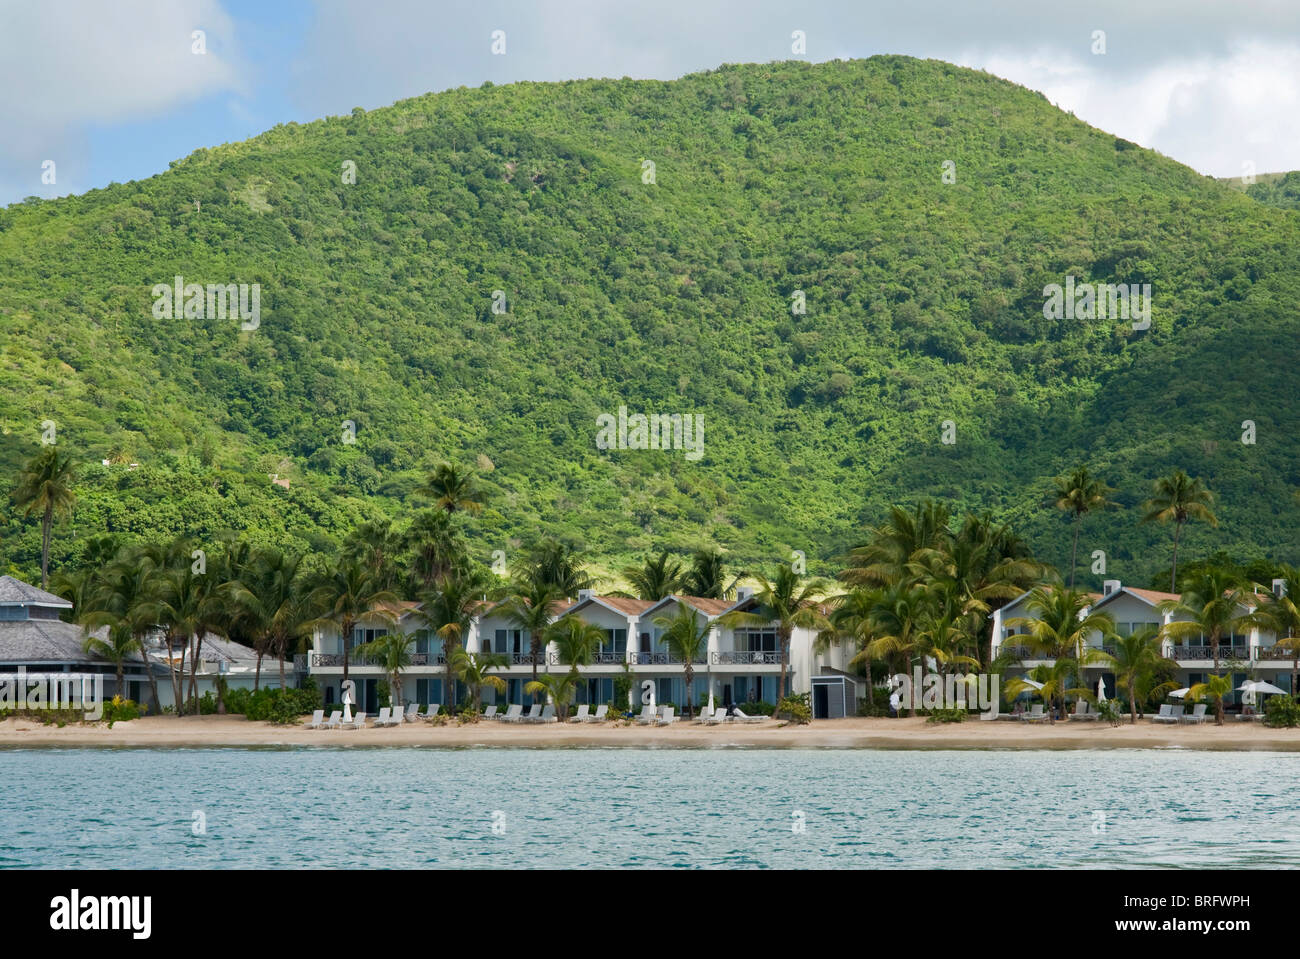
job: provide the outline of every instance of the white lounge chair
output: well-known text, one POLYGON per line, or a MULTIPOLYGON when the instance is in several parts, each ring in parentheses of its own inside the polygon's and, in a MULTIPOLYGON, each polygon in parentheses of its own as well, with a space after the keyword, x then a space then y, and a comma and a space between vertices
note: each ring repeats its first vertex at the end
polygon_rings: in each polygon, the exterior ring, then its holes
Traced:
POLYGON ((674 708, 671 706, 663 706, 660 710, 660 715, 657 722, 658 725, 671 725, 677 718, 674 714, 674 708))
POLYGON ((1192 723, 1199 724, 1205 722, 1206 716, 1207 704, 1201 703, 1194 706, 1192 714, 1180 716, 1180 721, 1184 723, 1192 723))
POLYGON ((1159 713, 1151 718, 1153 721, 1159 723, 1175 723, 1179 722, 1185 711, 1185 707, 1181 706, 1166 705, 1162 705, 1159 713))
POLYGON ((403 721, 413 723, 419 718, 419 711, 418 704, 412 703, 407 705, 403 721))
POLYGON ((350 723, 346 722, 341 723, 339 728, 346 729, 361 729, 365 728, 366 712, 357 712, 350 723))
POLYGON ((540 715, 534 721, 540 723, 551 723, 558 722, 555 706, 548 704, 543 709, 540 715))
POLYGON ((1046 721, 1047 717, 1045 713, 1043 704, 1033 704, 1029 712, 1021 715, 1022 720, 1030 722, 1035 722, 1046 721))
POLYGON ((691 721, 696 724, 706 723, 714 712, 706 706, 701 708, 699 714, 691 721))
POLYGON ((575 715, 569 719, 569 722, 578 723, 585 722, 590 718, 589 713, 590 708, 588 704, 580 704, 575 715))
POLYGON ((704 723, 710 725, 716 725, 726 723, 729 718, 725 707, 717 706, 711 716, 702 719, 704 723))
POLYGON ((732 721, 746 723, 757 723, 765 721, 767 717, 763 716, 749 716, 742 711, 739 707, 735 707, 732 717, 732 721))
POLYGON ((1098 714, 1090 711, 1088 700, 1079 699, 1076 703, 1076 707, 1073 713, 1068 714, 1068 720, 1076 720, 1089 721, 1097 719, 1098 714))
POLYGON ((376 728, 389 726, 390 720, 390 707, 381 707, 375 720, 374 724, 376 728))
POLYGON ((325 729, 337 729, 341 727, 342 711, 336 711, 318 728, 325 729))
POLYGON ((500 717, 501 721, 506 722, 520 722, 522 719, 522 706, 517 704, 509 705, 506 714, 500 717))
POLYGON ((534 703, 530 708, 529 712, 521 716, 519 721, 527 723, 537 722, 541 720, 542 710, 541 704, 534 703))
POLYGON ((657 716, 657 712, 648 704, 643 707, 641 714, 636 719, 636 723, 644 725, 649 725, 655 723, 657 716))
POLYGON ((324 723, 324 709, 318 709, 313 712, 311 720, 306 724, 306 728, 313 729, 318 729, 323 727, 324 723))
POLYGON ((602 704, 597 706, 594 714, 589 715, 582 720, 584 722, 604 722, 608 717, 608 704, 602 704))
POLYGON ((498 707, 494 704, 488 706, 481 717, 486 720, 494 720, 498 718, 497 711, 498 707))
POLYGON ((435 703, 431 703, 426 706, 425 711, 416 714, 416 718, 426 720, 430 720, 438 715, 440 708, 440 704, 435 703))

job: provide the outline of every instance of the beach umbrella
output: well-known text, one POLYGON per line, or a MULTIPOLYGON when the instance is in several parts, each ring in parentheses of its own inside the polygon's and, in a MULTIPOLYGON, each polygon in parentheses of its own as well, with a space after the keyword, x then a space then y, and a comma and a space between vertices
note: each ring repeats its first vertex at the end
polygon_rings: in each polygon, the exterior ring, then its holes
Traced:
POLYGON ((1107 697, 1106 696, 1104 678, 1099 678, 1098 685, 1097 698, 1099 702, 1105 702, 1107 697))
POLYGON ((1027 685, 1030 686, 1036 690, 1040 690, 1043 688, 1044 684, 1025 677, 1021 677, 1021 681, 1027 685))
POLYGON ((1174 690, 1167 694, 1172 698, 1176 698, 1180 699, 1185 697, 1189 692, 1190 690, 1189 686, 1175 690, 1174 690))
POLYGON ((1253 681, 1247 680, 1237 690, 1258 694, 1284 694, 1285 691, 1270 683, 1261 681, 1253 681))
POLYGON ((657 712, 656 706, 655 689, 656 684, 652 683, 649 690, 649 705, 651 713, 657 712))

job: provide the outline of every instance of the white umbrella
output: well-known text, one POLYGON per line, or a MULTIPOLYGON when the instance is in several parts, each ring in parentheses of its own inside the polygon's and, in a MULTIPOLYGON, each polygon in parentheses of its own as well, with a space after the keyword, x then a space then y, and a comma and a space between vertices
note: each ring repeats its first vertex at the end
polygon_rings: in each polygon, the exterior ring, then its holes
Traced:
POLYGON ((1172 698, 1176 698, 1180 699, 1185 697, 1189 693, 1190 689, 1189 687, 1185 687, 1170 692, 1168 695, 1172 698))
POLYGON ((1257 694, 1285 694, 1285 691, 1270 683, 1261 681, 1253 681, 1247 680, 1237 690, 1257 694))
POLYGON ((1099 702, 1106 702, 1106 696, 1104 678, 1099 678, 1098 685, 1097 698, 1099 702))
POLYGON ((1037 690, 1041 690, 1043 688, 1044 684, 1025 677, 1021 677, 1021 682, 1037 690))
POLYGON ((649 690, 649 706, 652 714, 657 713, 655 697, 655 684, 652 683, 649 690))

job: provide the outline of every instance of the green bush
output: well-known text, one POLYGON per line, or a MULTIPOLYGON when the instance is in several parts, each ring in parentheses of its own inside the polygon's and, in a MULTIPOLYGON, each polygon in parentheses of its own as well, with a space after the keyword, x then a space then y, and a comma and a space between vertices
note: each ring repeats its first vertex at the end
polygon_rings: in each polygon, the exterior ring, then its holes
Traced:
POLYGON ((1300 707, 1291 695, 1272 695, 1265 701, 1265 715, 1264 724, 1271 727, 1290 728, 1300 725, 1300 707))
POLYGON ((390 684, 385 680, 379 680, 376 684, 376 689, 377 701, 379 708, 390 708, 392 705, 392 693, 390 684))
POLYGON ((764 701, 757 702, 753 701, 749 701, 739 705, 740 710, 750 716, 760 715, 763 716, 772 716, 777 708, 773 705, 764 701))
POLYGON ((779 718, 786 718, 796 724, 809 724, 812 720, 812 712, 809 693, 789 694, 778 703, 774 711, 774 715, 779 718))
MULTIPOLYGON (((255 692, 242 688, 229 691, 225 697, 227 713, 243 714, 248 719, 254 721, 269 721, 283 724, 296 722, 300 717, 322 707, 321 694, 313 679, 308 678, 299 689, 262 688, 255 692)), ((200 701, 201 710, 204 704, 200 701)))
POLYGON ((113 699, 104 703, 102 720, 106 722, 110 729, 116 721, 128 721, 136 719, 145 714, 148 709, 131 700, 115 696, 113 699))
POLYGON ((1123 719, 1128 715, 1127 705, 1116 699, 1109 699, 1104 701, 1096 703, 1093 708, 1103 721, 1109 722, 1110 726, 1118 726, 1123 719))
POLYGON ((966 721, 967 716, 967 710, 962 708, 955 708, 941 708, 929 710, 926 719, 927 723, 958 723, 966 721))

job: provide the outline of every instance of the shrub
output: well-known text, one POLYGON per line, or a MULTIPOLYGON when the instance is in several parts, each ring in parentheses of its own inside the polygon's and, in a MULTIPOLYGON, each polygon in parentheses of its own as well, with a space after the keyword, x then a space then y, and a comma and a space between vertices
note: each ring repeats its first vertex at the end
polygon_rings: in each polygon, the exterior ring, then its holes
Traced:
POLYGON ((392 707, 392 702, 391 688, 387 680, 379 680, 376 684, 376 693, 379 708, 392 707))
POLYGON ((774 713, 776 717, 784 717, 796 724, 809 724, 812 720, 812 712, 809 693, 787 695, 775 708, 774 713))
POLYGON ((140 706, 132 700, 122 698, 115 695, 112 700, 104 703, 102 720, 106 722, 110 729, 116 721, 130 721, 138 718, 146 712, 145 708, 140 706))
POLYGON ((1103 721, 1109 722, 1110 726, 1118 726, 1128 713, 1127 706, 1117 699, 1109 699, 1096 703, 1094 708, 1103 721))
POLYGON ((742 703, 739 708, 747 715, 753 716, 755 715, 772 716, 776 710, 775 706, 764 701, 757 702, 753 701, 742 703))
POLYGON ((1265 717, 1264 722, 1266 726, 1289 728, 1300 725, 1300 707, 1291 695, 1274 695, 1269 697, 1265 703, 1265 717))
POLYGON ((967 710, 963 708, 941 708, 933 709, 929 711, 926 719, 927 723, 959 723, 964 721, 967 717, 967 710))

